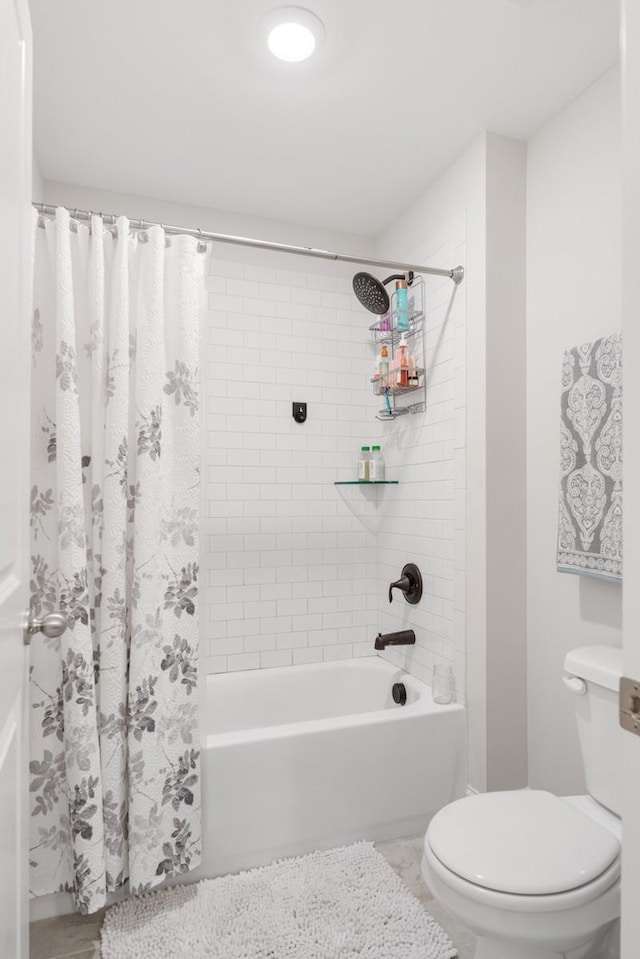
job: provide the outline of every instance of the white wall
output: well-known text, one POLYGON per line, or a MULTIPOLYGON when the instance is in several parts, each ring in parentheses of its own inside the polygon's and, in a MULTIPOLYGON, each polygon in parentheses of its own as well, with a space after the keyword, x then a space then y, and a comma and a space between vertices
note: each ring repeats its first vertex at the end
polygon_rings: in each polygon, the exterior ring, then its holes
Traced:
MULTIPOLYGON (((424 305, 419 284, 416 288, 416 305, 425 307, 424 329, 425 333, 427 397, 425 411, 383 423, 381 442, 388 473, 401 483, 382 519, 377 543, 378 581, 376 600, 379 626, 383 633, 411 627, 416 631, 416 646, 389 648, 383 656, 430 684, 433 665, 450 665, 455 671, 458 701, 465 702, 465 525, 466 519, 464 453, 465 442, 464 389, 466 341, 466 293, 464 284, 456 289, 451 280, 425 276, 424 305), (415 562, 422 572, 424 592, 419 605, 409 605, 398 590, 392 604, 387 603, 389 583, 398 579, 406 562, 415 562)), ((465 218, 461 211, 448 222, 426 228, 420 242, 412 242, 409 221, 417 215, 415 206, 380 239, 379 252, 385 255, 395 248, 405 260, 447 269, 466 264, 465 218)), ((421 336, 415 336, 410 345, 421 350, 421 336)), ((420 211, 428 201, 423 196, 416 205, 420 211)))
POLYGON ((357 451, 379 432, 369 380, 372 373, 367 326, 370 320, 351 292, 350 277, 304 272, 307 260, 290 257, 288 268, 222 261, 214 254, 208 260, 208 306, 203 317, 204 330, 202 392, 205 402, 205 478, 202 528, 202 607, 207 671, 220 671, 290 665, 373 654, 376 619, 376 536, 363 524, 366 489, 335 487, 334 480, 355 478, 357 451), (292 401, 308 402, 308 420, 302 425, 292 420, 292 401))
POLYGON ((43 202, 44 188, 44 184, 41 175, 35 151, 32 158, 32 202, 43 202))
POLYGON ((621 594, 619 585, 558 573, 555 568, 559 458, 560 366, 564 349, 621 329, 621 238, 620 101, 618 70, 609 73, 536 134, 529 144, 527 186, 527 420, 528 424, 527 509, 528 520, 527 581, 529 784, 567 794, 584 790, 571 699, 561 682, 563 657, 573 647, 592 644, 620 644, 621 594))
MULTIPOLYGON (((640 259, 640 123, 640 7, 635 0, 624 0, 622 36, 623 50, 622 86, 623 94, 622 138, 623 198, 623 333, 627 356, 637 356, 640 349, 640 271, 637 266, 640 259)), ((623 733, 623 769, 622 773, 624 840, 622 855, 622 959, 636 959, 640 937, 640 880, 636 869, 640 852, 640 817, 638 813, 638 795, 640 791, 640 741, 632 734, 623 733)), ((627 489, 637 489, 640 482, 640 379, 633 368, 630 376, 625 376, 624 481, 627 489)), ((640 591, 636 588, 624 589, 624 669, 626 677, 640 676, 640 591)), ((625 578, 634 585, 640 582, 640 501, 635 495, 626 500, 624 518, 625 552, 625 578)))
POLYGON ((526 145, 520 141, 491 134, 487 135, 486 184, 486 339, 485 352, 486 438, 486 558, 485 562, 486 598, 487 789, 495 790, 519 787, 527 785, 526 730, 526 395, 525 383, 526 273, 526 145))

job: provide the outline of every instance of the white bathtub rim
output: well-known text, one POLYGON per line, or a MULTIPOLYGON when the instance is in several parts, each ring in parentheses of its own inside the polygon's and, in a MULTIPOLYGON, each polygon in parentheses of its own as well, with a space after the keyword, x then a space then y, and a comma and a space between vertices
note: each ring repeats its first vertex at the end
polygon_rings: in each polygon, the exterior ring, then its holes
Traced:
POLYGON ((354 669, 364 668, 390 674, 399 673, 406 675, 421 686, 427 685, 408 672, 404 667, 397 666, 376 652, 372 652, 365 655, 342 658, 334 658, 324 661, 292 664, 264 667, 254 667, 246 669, 232 670, 206 674, 220 679, 237 677, 245 675, 252 676, 267 674, 271 676, 278 675, 288 676, 298 673, 337 669, 341 668, 354 669))
MULTIPOLYGON (((212 749, 252 742, 259 742, 274 739, 284 739, 328 731, 407 720, 418 715, 441 714, 452 712, 465 713, 465 707, 459 703, 437 704, 433 701, 431 687, 400 668, 377 656, 370 656, 334 662, 277 667, 268 670, 271 679, 279 674, 289 677, 293 671, 313 671, 326 667, 359 668, 363 667, 388 674, 390 683, 402 682, 418 696, 414 702, 402 706, 280 724, 276 724, 222 732, 209 732, 205 729, 202 733, 203 747, 212 749)), ((260 674, 262 669, 248 672, 260 674)), ((216 677, 209 677, 214 685, 216 677)))

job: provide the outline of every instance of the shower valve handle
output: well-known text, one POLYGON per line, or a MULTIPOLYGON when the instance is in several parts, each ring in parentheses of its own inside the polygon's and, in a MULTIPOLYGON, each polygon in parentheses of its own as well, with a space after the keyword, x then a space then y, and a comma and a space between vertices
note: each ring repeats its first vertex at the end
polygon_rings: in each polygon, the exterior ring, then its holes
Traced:
POLYGON ((411 587, 411 583, 407 576, 402 576, 400 579, 390 584, 388 596, 389 596, 389 603, 391 603, 393 599, 392 590, 395 589, 400 589, 406 594, 408 593, 411 587))
POLYGON ((415 605, 420 601, 423 591, 423 585, 421 573, 417 566, 413 563, 407 563, 402 570, 401 577, 396 581, 390 584, 388 595, 390 604, 393 599, 393 589, 400 589, 404 594, 405 600, 410 604, 415 605))
POLYGON ((46 637, 50 639, 57 638, 62 635, 67 627, 67 618, 62 614, 58 612, 56 613, 50 613, 39 619, 29 616, 24 632, 24 644, 29 645, 33 635, 40 632, 46 637))

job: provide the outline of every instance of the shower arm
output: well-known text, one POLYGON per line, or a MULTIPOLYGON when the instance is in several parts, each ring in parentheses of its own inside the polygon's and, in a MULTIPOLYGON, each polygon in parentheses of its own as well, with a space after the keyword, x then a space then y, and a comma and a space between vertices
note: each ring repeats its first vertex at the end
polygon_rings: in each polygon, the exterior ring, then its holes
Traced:
MULTIPOLYGON (((189 235, 201 241, 209 241, 322 259, 370 266, 376 268, 391 268, 413 273, 446 277, 452 280, 457 287, 464 279, 464 269, 461 265, 451 269, 441 269, 417 264, 403 263, 392 260, 358 256, 328 251, 311 247, 304 247, 232 235, 220 234, 196 229, 179 227, 133 218, 129 225, 134 229, 145 230, 159 225, 167 235, 189 235)), ((118 219, 118 215, 66 208, 73 219, 83 221, 89 221, 93 215, 99 215, 107 225, 115 225, 118 219)), ((56 206, 35 202, 34 206, 43 217, 55 217, 56 206)))

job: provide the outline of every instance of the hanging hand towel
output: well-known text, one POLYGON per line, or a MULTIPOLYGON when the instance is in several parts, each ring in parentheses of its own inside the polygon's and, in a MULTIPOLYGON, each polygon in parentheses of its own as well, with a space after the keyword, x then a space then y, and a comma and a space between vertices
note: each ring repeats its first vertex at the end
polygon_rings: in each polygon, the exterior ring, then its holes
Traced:
POLYGON ((622 579, 622 336, 618 333, 566 351, 563 358, 561 416, 561 477, 557 563, 558 571, 587 575, 618 582, 622 579))

